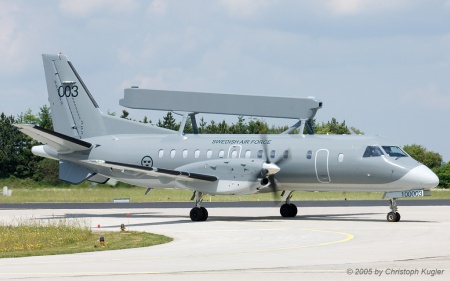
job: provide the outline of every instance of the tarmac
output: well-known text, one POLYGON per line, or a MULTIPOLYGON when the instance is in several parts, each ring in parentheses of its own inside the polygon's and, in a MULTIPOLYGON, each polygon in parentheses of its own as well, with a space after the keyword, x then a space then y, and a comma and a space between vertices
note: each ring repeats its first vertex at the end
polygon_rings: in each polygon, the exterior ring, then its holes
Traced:
POLYGON ((386 222, 386 215, 389 210, 387 202, 384 206, 308 207, 299 206, 297 218, 280 218, 278 208, 274 207, 215 206, 208 207, 209 217, 206 222, 192 222, 189 217, 190 208, 179 208, 177 204, 165 203, 169 207, 127 208, 125 204, 118 208, 63 208, 64 205, 30 208, 25 204, 15 208, 7 208, 0 204, 0 223, 14 223, 24 218, 40 220, 68 219, 87 220, 94 232, 99 230, 120 231, 120 226, 123 222, 128 230, 151 232, 173 237, 173 242, 153 247, 62 255, 0 259, 0 280, 145 280, 271 280, 348 280, 450 280, 450 208, 449 204, 426 206, 404 206, 398 201, 402 220, 397 223, 386 222))

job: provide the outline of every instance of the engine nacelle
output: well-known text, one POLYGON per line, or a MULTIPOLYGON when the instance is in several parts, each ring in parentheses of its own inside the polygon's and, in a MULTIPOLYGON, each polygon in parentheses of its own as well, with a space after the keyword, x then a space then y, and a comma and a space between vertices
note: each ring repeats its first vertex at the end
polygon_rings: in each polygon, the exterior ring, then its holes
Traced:
POLYGON ((210 182, 194 181, 187 179, 176 179, 177 187, 198 190, 210 194, 249 194, 257 192, 258 190, 269 186, 269 181, 267 177, 262 177, 261 171, 270 169, 271 173, 274 167, 268 167, 266 162, 261 159, 233 158, 235 159, 217 159, 193 163, 177 168, 177 170, 194 173, 216 176, 219 180, 215 182, 210 182))
POLYGON ((270 182, 268 178, 266 177, 267 178, 262 178, 260 182, 260 185, 263 187, 268 187, 270 184, 270 182))

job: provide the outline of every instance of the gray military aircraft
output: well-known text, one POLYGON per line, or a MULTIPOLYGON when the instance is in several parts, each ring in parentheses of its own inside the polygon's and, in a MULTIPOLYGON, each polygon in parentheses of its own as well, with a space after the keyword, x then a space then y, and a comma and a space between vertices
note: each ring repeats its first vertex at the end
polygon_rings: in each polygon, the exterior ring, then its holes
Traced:
MULTIPOLYGON (((59 179, 76 184, 88 180, 94 182, 103 183, 112 178, 131 184, 151 188, 176 188, 192 190, 196 205, 190 212, 191 221, 205 221, 208 217, 207 209, 200 207, 203 195, 246 194, 282 191, 282 204, 280 209, 281 217, 296 217, 297 207, 291 203, 292 193, 296 191, 342 191, 385 192, 385 197, 390 200, 390 211, 387 216, 388 222, 398 222, 400 218, 396 202, 397 198, 430 195, 430 189, 438 185, 438 177, 428 168, 415 160, 386 138, 360 135, 340 135, 288 134, 294 130, 290 128, 285 134, 269 135, 235 135, 187 134, 115 117, 103 114, 95 100, 67 57, 60 55, 43 55, 44 66, 53 123, 55 131, 50 131, 35 125, 16 124, 22 132, 45 144, 33 147, 32 152, 36 155, 59 160, 59 179)), ((304 111, 311 113, 309 119, 323 103, 311 97, 301 101, 315 105, 304 111)), ((312 130, 307 121, 302 123, 301 133, 305 124, 312 130)), ((152 100, 153 104, 158 104, 158 100, 152 100)), ((185 95, 184 100, 191 99, 185 95)))

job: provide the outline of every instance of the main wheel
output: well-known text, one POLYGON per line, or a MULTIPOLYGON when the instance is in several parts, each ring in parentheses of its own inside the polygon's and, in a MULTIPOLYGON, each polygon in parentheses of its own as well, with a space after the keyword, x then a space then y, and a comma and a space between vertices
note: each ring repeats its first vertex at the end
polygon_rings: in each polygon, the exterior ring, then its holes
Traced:
POLYGON ((401 217, 400 215, 401 214, 397 212, 395 213, 397 217, 396 218, 395 222, 399 222, 401 217))
POLYGON ((291 209, 292 209, 290 205, 288 204, 283 204, 280 208, 280 213, 282 217, 290 217, 291 215, 291 209))
POLYGON ((195 207, 191 209, 190 213, 190 217, 192 221, 200 221, 204 220, 205 214, 199 207, 195 207))
POLYGON ((400 216, 399 215, 398 217, 396 212, 389 212, 387 215, 387 221, 390 222, 398 222, 396 221, 400 220, 400 216))
POLYGON ((208 217, 208 212, 206 208, 202 207, 200 207, 200 208, 203 213, 203 217, 202 221, 206 221, 208 217))
POLYGON ((295 217, 297 215, 298 211, 297 206, 295 204, 291 204, 289 205, 291 209, 291 217, 295 217))

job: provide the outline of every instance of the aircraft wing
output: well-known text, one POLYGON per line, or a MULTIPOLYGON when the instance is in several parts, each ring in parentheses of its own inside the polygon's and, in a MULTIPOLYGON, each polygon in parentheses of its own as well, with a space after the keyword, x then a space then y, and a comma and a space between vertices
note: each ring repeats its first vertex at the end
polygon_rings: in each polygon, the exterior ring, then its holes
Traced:
POLYGON ((21 132, 29 136, 38 141, 51 147, 55 150, 60 153, 67 153, 71 152, 88 150, 92 148, 92 144, 78 139, 74 138, 52 131, 43 128, 36 125, 24 124, 14 124, 21 132))
POLYGON ((125 173, 134 173, 143 174, 151 176, 158 177, 162 176, 177 179, 181 178, 186 179, 207 181, 210 182, 214 182, 219 179, 215 176, 197 173, 192 173, 184 171, 165 169, 153 167, 147 167, 130 164, 99 160, 85 160, 86 163, 109 168, 113 171, 113 169, 120 170, 125 173))

